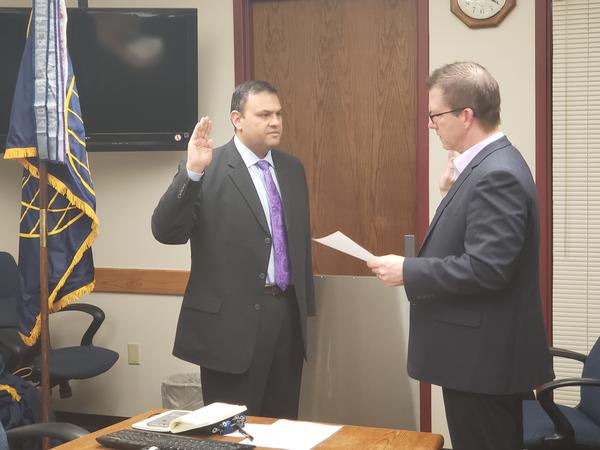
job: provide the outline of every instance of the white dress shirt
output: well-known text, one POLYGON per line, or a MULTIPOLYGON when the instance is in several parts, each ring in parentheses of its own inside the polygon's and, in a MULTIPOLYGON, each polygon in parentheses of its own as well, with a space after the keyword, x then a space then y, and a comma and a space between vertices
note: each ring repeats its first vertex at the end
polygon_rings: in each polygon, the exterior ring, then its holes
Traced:
POLYGON ((456 174, 455 180, 459 176, 480 151, 488 145, 504 136, 503 132, 500 131, 490 136, 471 147, 462 153, 454 159, 454 163, 456 174))

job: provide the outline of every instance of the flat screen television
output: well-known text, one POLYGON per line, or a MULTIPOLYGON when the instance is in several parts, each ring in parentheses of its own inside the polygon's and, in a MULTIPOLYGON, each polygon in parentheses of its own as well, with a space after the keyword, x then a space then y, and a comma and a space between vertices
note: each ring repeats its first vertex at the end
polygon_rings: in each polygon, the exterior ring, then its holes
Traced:
MULTIPOLYGON (((67 41, 76 79, 86 133, 86 148, 91 151, 136 150, 184 150, 197 119, 198 60, 197 55, 197 9, 97 8, 80 9, 68 8, 67 41)), ((4 151, 10 113, 18 69, 23 49, 30 8, 0 8, 0 60, 3 66, 0 75, 0 151, 4 151)))

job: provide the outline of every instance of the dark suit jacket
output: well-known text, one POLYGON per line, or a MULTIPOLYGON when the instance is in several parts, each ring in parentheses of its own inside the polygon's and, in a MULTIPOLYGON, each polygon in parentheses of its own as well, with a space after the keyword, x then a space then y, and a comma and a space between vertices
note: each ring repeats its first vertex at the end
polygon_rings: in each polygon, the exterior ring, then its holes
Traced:
POLYGON ((553 378, 550 358, 546 341, 541 308, 538 265, 539 239, 539 216, 534 182, 526 162, 505 136, 484 148, 463 171, 437 209, 418 257, 406 259, 404 265, 404 284, 411 306, 408 364, 408 372, 414 378, 456 390, 486 394, 511 394, 525 392, 553 378))
MULTIPOLYGON (((180 163, 178 172, 169 188, 160 201, 152 217, 152 228, 155 238, 164 244, 181 244, 191 241, 191 271, 178 322, 173 354, 182 359, 215 370, 231 373, 243 373, 249 366, 255 351, 255 343, 271 245, 271 237, 264 212, 248 170, 232 141, 213 151, 213 159, 199 183, 189 180, 184 162, 180 163)), ((283 202, 293 285, 295 289, 303 336, 306 349, 306 328, 307 316, 314 315, 315 308, 311 253, 308 194, 303 166, 295 157, 273 149, 272 155, 283 202)))

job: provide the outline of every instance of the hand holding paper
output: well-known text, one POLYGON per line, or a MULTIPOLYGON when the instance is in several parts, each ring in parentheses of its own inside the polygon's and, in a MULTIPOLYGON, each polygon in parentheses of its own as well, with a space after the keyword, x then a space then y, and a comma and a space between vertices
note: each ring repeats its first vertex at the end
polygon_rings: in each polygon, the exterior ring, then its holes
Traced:
POLYGON ((367 262, 367 266, 372 270, 374 274, 388 286, 395 286, 403 284, 403 269, 404 257, 396 255, 388 255, 377 257, 356 243, 340 231, 335 232, 322 238, 315 238, 314 241, 367 262))
POLYGON ((394 286, 403 285, 403 271, 404 257, 397 255, 384 255, 386 256, 377 257, 367 262, 367 266, 372 270, 374 274, 388 286, 394 286))

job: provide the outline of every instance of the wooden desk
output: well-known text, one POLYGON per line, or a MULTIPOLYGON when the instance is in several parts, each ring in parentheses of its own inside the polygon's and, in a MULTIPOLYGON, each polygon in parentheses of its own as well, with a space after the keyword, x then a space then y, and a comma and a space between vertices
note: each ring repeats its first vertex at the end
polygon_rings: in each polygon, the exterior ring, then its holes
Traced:
MULTIPOLYGON (((421 450, 438 450, 442 448, 443 437, 437 434, 381 428, 344 425, 340 430, 314 448, 321 449, 372 449, 421 450)), ((159 408, 152 410, 116 424, 97 431, 71 442, 55 447, 56 450, 90 450, 105 449, 94 439, 98 436, 122 429, 130 428, 131 424, 145 419, 164 410, 159 408)), ((256 417, 249 417, 249 423, 273 423, 275 419, 256 417)), ((214 436, 215 439, 223 440, 238 441, 243 439, 214 436)))

